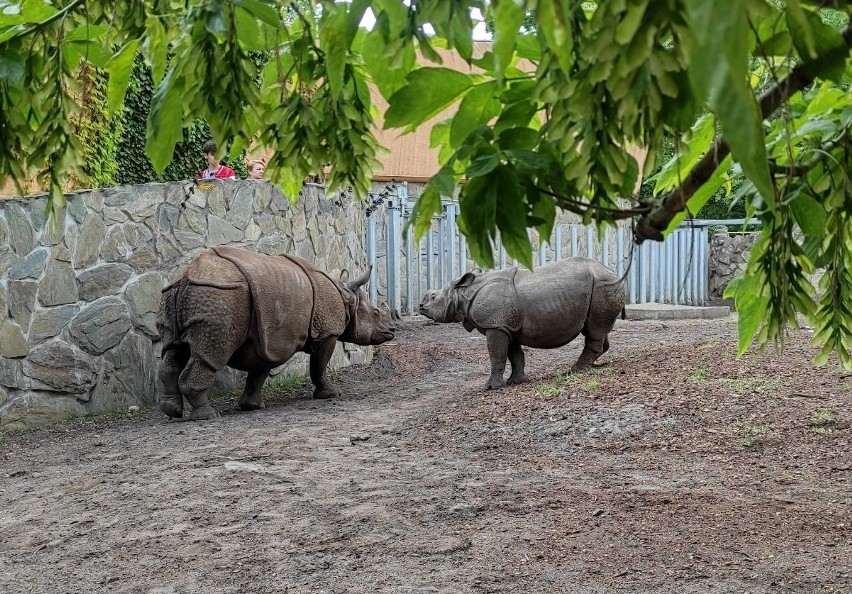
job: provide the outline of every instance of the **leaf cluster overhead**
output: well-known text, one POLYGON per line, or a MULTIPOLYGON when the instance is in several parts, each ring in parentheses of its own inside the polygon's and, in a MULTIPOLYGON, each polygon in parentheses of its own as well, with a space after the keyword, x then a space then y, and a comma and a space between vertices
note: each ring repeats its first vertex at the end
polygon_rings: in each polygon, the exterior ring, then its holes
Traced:
POLYGON ((85 0, 0 0, 0 177, 20 180, 30 173, 44 171, 57 185, 64 171, 80 166, 82 151, 71 126, 77 111, 75 74, 85 61, 109 73, 108 105, 118 110, 137 54, 152 71, 154 90, 147 126, 147 153, 158 174, 169 164, 175 145, 196 118, 205 118, 215 139, 232 139, 232 156, 254 141, 275 152, 268 170, 294 198, 304 177, 327 167, 332 188, 350 187, 365 196, 380 148, 373 133, 376 115, 370 84, 390 102, 382 125, 408 132, 451 105, 457 110, 449 120, 433 128, 432 141, 441 154, 440 169, 419 199, 412 223, 419 234, 460 181, 461 227, 479 264, 490 265, 496 237, 522 263, 532 265, 528 228, 548 238, 558 207, 603 224, 634 217, 636 241, 659 240, 684 217, 697 210, 736 176, 746 178, 730 196, 763 221, 763 238, 753 252, 747 279, 730 289, 741 307, 741 349, 757 334, 763 342, 783 338, 783 329, 802 313, 816 326, 818 342, 851 366, 852 327, 850 261, 852 254, 850 135, 850 2, 837 0, 610 0, 601 3, 554 0, 365 0, 284 3, 267 0, 131 0, 119 3, 85 0), (657 170, 654 196, 644 201, 631 195, 643 172, 627 147, 646 146, 652 156, 674 139, 677 150, 671 163, 646 162, 645 173, 657 170), (489 52, 475 53, 472 38, 474 8, 487 20, 495 38, 489 52), (443 66, 437 48, 451 48, 477 69, 458 73, 443 66), (826 272, 816 293, 804 276, 819 267, 826 272), (358 27, 368 7, 376 20, 370 32, 358 27), (253 51, 269 57, 262 69, 250 58, 253 51))

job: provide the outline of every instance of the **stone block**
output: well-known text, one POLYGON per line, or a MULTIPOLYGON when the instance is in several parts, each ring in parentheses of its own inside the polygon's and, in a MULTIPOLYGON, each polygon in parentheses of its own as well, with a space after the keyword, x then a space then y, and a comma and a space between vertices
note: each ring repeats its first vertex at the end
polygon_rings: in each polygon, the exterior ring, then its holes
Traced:
POLYGON ((80 228, 77 240, 74 246, 73 257, 73 266, 78 269, 87 267, 96 263, 101 249, 101 245, 106 236, 107 230, 107 226, 100 217, 93 217, 86 220, 80 228))
POLYGON ((29 330, 28 338, 31 344, 36 344, 57 335, 64 329, 79 310, 78 306, 70 304, 46 309, 37 309, 33 314, 29 330))
POLYGON ((7 246, 9 239, 8 225, 5 220, 3 216, 3 212, 4 211, 0 210, 0 246, 7 246))
POLYGON ((8 358, 25 357, 29 352, 30 345, 25 334, 19 325, 10 319, 6 319, 0 326, 0 356, 8 358))
POLYGON ((36 388, 73 394, 77 395, 82 400, 88 400, 90 391, 98 379, 96 363, 95 359, 81 350, 61 340, 54 340, 34 346, 22 365, 23 373, 33 380, 32 386, 36 388))
POLYGON ((101 245, 101 249, 100 254, 102 259, 108 262, 124 262, 131 256, 132 249, 128 242, 124 227, 123 225, 117 224, 108 228, 104 240, 101 245))
POLYGON ((239 229, 245 230, 254 213, 254 184, 241 184, 234 194, 229 211, 226 216, 226 220, 239 229))
POLYGON ((0 413, 0 428, 7 430, 21 430, 50 425, 87 414, 85 406, 72 397, 58 395, 50 393, 28 393, 9 400, 0 413))
POLYGON ((225 218, 227 213, 226 199, 223 187, 219 184, 214 184, 206 193, 207 203, 210 213, 221 218, 225 218))
POLYGON ((78 345, 91 354, 100 354, 117 345, 132 326, 127 306, 120 298, 112 296, 99 299, 86 306, 74 317, 69 325, 69 332, 78 345))
POLYGON ((16 264, 18 260, 18 256, 10 246, 6 245, 0 245, 0 276, 2 276, 16 264))
POLYGON ((165 285, 165 280, 160 273, 147 273, 140 276, 127 286, 124 293, 124 297, 128 305, 131 321, 136 328, 149 337, 157 337, 156 319, 159 308, 162 289, 165 285))
POLYGON ((68 225, 66 219, 67 206, 57 209, 55 216, 50 222, 45 222, 44 226, 44 230, 41 241, 43 245, 53 246, 61 243, 64 237, 65 231, 68 225))
POLYGON ((261 229, 252 219, 249 223, 245 230, 245 239, 248 241, 257 241, 261 236, 261 229))
POLYGON ((73 268, 69 263, 60 261, 52 258, 47 265, 44 277, 40 284, 38 292, 38 300, 44 306, 51 306, 74 303, 78 300, 79 293, 73 268))
POLYGON ((106 263, 88 269, 78 273, 76 278, 79 291, 79 298, 85 301, 94 301, 105 296, 116 295, 134 273, 133 269, 126 264, 114 263, 106 263))
POLYGON ((103 192, 91 192, 84 195, 83 199, 87 208, 101 214, 104 207, 105 193, 103 192))
POLYGON ((38 230, 43 228, 46 221, 46 211, 47 199, 46 195, 39 195, 38 197, 28 198, 26 203, 29 207, 30 213, 30 219, 34 228, 38 230))
POLYGON ((206 245, 210 247, 244 240, 244 235, 242 231, 230 223, 212 214, 207 216, 208 225, 208 229, 206 245))
POLYGON ((26 210, 19 204, 15 203, 10 203, 6 205, 6 222, 9 227, 9 244, 18 256, 24 256, 32 251, 35 246, 35 231, 26 210))
POLYGON ((22 369, 22 359, 14 358, 8 358, 0 357, 0 385, 10 388, 17 389, 27 389, 30 385, 30 379, 24 375, 22 369))
POLYGON ((85 194, 77 194, 67 200, 67 212, 77 224, 83 224, 89 217, 89 208, 84 197, 92 193, 87 193, 85 194))
POLYGON ((8 293, 8 309, 11 316, 22 328, 27 328, 30 322, 32 313, 35 307, 38 285, 37 281, 23 280, 21 281, 9 281, 7 289, 8 293))
POLYGON ((140 222, 155 215, 159 206, 164 200, 164 190, 160 187, 148 187, 141 191, 132 198, 125 208, 130 217, 133 221, 140 222))
POLYGON ((43 247, 39 247, 18 260, 16 264, 10 268, 8 274, 10 279, 15 280, 20 280, 29 278, 33 279, 37 279, 41 276, 45 269, 45 265, 50 254, 49 250, 43 247))

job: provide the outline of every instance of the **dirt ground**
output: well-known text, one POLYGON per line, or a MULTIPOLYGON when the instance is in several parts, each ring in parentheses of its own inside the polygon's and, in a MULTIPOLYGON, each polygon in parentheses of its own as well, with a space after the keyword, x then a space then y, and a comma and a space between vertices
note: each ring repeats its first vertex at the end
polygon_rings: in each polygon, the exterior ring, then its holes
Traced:
POLYGON ((527 351, 529 384, 485 393, 487 358, 483 337, 453 326, 407 323, 392 343, 380 347, 374 365, 338 374, 343 398, 314 402, 308 385, 267 389, 268 409, 252 413, 233 412, 234 399, 218 400, 221 419, 208 423, 170 422, 154 410, 122 418, 77 421, 50 430, 6 436, 0 445, 0 593, 418 593, 422 592, 627 593, 852 593, 852 377, 830 366, 813 368, 807 331, 794 335, 783 353, 734 358, 735 319, 714 321, 652 322, 618 321, 603 367, 572 377, 563 374, 580 352, 580 342, 556 351, 527 351))

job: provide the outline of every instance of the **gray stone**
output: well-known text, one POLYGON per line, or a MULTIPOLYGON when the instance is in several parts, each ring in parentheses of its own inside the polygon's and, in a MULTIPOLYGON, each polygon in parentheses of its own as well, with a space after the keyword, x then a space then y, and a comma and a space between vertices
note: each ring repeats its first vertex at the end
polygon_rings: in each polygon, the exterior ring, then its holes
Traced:
POLYGON ((84 195, 84 201, 87 207, 92 210, 99 213, 102 212, 104 205, 104 193, 100 192, 92 192, 84 195))
POLYGON ((116 208, 105 206, 103 212, 103 217, 106 222, 110 224, 123 223, 129 221, 129 217, 123 211, 116 208))
POLYGON ((128 208, 133 198, 133 195, 129 189, 123 188, 119 190, 117 189, 104 194, 104 207, 112 207, 124 210, 128 208))
POLYGON ((226 219, 236 227, 242 230, 244 230, 254 214, 254 190, 253 185, 246 184, 242 184, 236 191, 230 206, 230 210, 227 215, 226 219))
POLYGON ((9 235, 8 229, 8 225, 5 220, 3 216, 3 212, 4 211, 0 210, 0 246, 4 246, 8 245, 9 235))
POLYGON ((244 238, 243 232, 228 222, 214 215, 208 215, 208 232, 206 244, 209 247, 240 241, 244 238))
POLYGON ((205 191, 197 187, 190 195, 187 201, 187 204, 196 207, 200 209, 205 209, 207 206, 207 196, 205 191))
POLYGON ((16 323, 7 318, 0 327, 0 356, 8 358, 24 357, 28 354, 30 345, 23 331, 16 323))
POLYGON ((269 255, 280 255, 289 251, 289 243, 288 239, 278 234, 263 236, 258 242, 256 248, 257 252, 269 255))
POLYGON ((7 289, 8 291, 8 309, 11 316, 21 327, 28 328, 35 305, 38 288, 38 282, 25 280, 23 281, 9 281, 7 289))
POLYGON ((119 346, 105 354, 104 378, 92 392, 91 400, 88 407, 91 412, 96 414, 113 410, 126 410, 129 405, 152 404, 157 401, 157 367, 153 344, 149 339, 131 332, 127 335, 119 346))
POLYGON ((17 263, 9 269, 9 278, 13 280, 21 280, 27 278, 37 279, 41 276, 45 269, 45 265, 49 255, 49 249, 41 247, 36 249, 17 261, 17 263))
POLYGON ((118 344, 131 327, 131 323, 127 306, 120 298, 112 296, 99 299, 84 307, 70 323, 69 330, 71 335, 80 347, 92 354, 100 354, 118 344))
POLYGON ((30 207, 31 218, 32 224, 35 229, 40 229, 44 226, 46 219, 47 196, 38 196, 40 197, 28 199, 27 203, 30 207))
POLYGON ((143 191, 139 194, 135 196, 127 207, 127 212, 134 221, 140 222, 147 218, 155 215, 157 211, 158 206, 163 203, 164 195, 162 188, 155 189, 151 188, 143 191))
POLYGON ((6 431, 21 430, 50 425, 85 415, 86 407, 72 397, 58 395, 54 393, 28 393, 23 395, 13 398, 5 405, 0 413, 0 427, 6 431))
POLYGON ((148 273, 140 276, 131 283, 125 290, 124 296, 129 308, 131 323, 148 337, 157 337, 156 320, 160 302, 161 290, 165 285, 163 276, 158 273, 148 273))
POLYGON ((29 339, 31 344, 36 344, 41 342, 48 338, 58 335, 68 324, 73 317, 78 313, 79 307, 75 305, 64 305, 58 307, 37 310, 33 315, 29 330, 29 339))
POLYGON ((157 231, 161 234, 166 234, 175 229, 179 213, 177 208, 168 204, 162 204, 157 212, 157 231))
POLYGON ((292 205, 288 198, 281 192, 279 188, 273 186, 272 191, 272 199, 271 201, 273 210, 280 212, 291 210, 292 205))
POLYGON ((221 218, 225 218, 227 213, 226 201, 223 187, 217 183, 206 193, 207 199, 207 203, 210 213, 221 218))
POLYGON ((87 301, 94 301, 105 296, 116 295, 133 274, 133 269, 126 264, 112 263, 105 263, 81 272, 77 274, 77 281, 80 299, 87 301))
POLYGON ((68 200, 67 204, 68 212, 75 222, 82 225, 89 216, 86 202, 85 195, 78 195, 68 200))
POLYGON ((129 244, 133 247, 140 247, 148 245, 153 238, 153 234, 147 226, 141 223, 129 223, 124 226, 125 233, 129 244))
POLYGON ((191 231, 175 230, 173 234, 178 243, 183 249, 188 250, 205 247, 204 238, 198 234, 191 231))
POLYGON ((207 217, 204 210, 188 204, 185 209, 180 212, 177 224, 177 229, 188 230, 202 235, 206 232, 207 226, 207 217))
POLYGON ((0 282, 0 324, 8 318, 7 302, 6 297, 6 287, 0 282))
POLYGON ((18 257, 11 247, 7 245, 0 245, 0 276, 2 276, 18 262, 18 257))
POLYGON ((5 404, 8 399, 8 391, 5 387, 0 387, 0 409, 5 404))
POLYGON ((249 223, 245 230, 245 239, 248 241, 257 241, 261 236, 261 229, 252 219, 249 223))
POLYGON ((62 242, 67 225, 66 216, 67 207, 62 207, 56 211, 49 221, 46 221, 44 225, 44 231, 41 242, 44 245, 54 246, 62 242))
POLYGON ((26 211, 19 204, 11 203, 6 206, 6 215, 9 232, 9 243, 12 248, 19 257, 30 253, 33 249, 35 245, 35 232, 26 211))
POLYGON ((96 263, 100 252, 102 243, 106 236, 107 230, 106 226, 100 217, 91 217, 82 224, 79 235, 76 242, 74 251, 73 264, 75 268, 85 268, 96 263))
POLYGON ((45 306, 51 306, 74 303, 78 300, 79 293, 73 268, 67 262, 63 262, 56 259, 51 259, 46 268, 45 275, 38 292, 38 298, 40 303, 45 306))
POLYGON ((131 266, 138 272, 143 272, 159 266, 159 260, 154 250, 146 245, 134 250, 127 262, 131 266))
POLYGON ((308 241, 304 241, 296 245, 295 254, 311 262, 312 262, 316 259, 317 255, 314 250, 313 245, 308 241))
POLYGON ((256 219, 263 235, 268 235, 277 232, 276 218, 274 215, 267 213, 261 213, 256 219))
POLYGON ((255 211, 260 212, 265 211, 269 206, 272 200, 271 186, 267 183, 255 184, 255 211))
POLYGON ((29 389, 31 381, 23 374, 22 367, 22 359, 13 359, 0 357, 0 385, 10 388, 17 389, 29 389))
POLYGON ((293 239, 297 244, 308 239, 307 230, 307 225, 305 213, 300 209, 294 211, 292 217, 292 227, 293 239))
POLYGON ((127 260, 130 256, 132 252, 131 246, 128 243, 124 227, 123 225, 114 225, 108 228, 105 238, 101 246, 100 254, 102 259, 108 262, 122 262, 127 260))
POLYGON ((97 370, 94 358, 73 346, 61 340, 54 340, 36 345, 22 365, 23 373, 33 380, 32 387, 78 395, 81 400, 88 400, 88 393, 97 381, 97 370))
POLYGON ((180 261, 185 255, 188 250, 184 248, 180 249, 177 248, 170 239, 160 236, 155 239, 156 250, 161 262, 168 263, 175 263, 180 261))

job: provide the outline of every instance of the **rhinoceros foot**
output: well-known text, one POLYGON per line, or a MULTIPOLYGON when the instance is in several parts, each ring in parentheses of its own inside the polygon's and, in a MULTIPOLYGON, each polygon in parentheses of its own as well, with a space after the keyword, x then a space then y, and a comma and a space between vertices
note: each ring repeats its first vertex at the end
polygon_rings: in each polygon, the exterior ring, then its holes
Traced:
POLYGON ((531 380, 524 374, 517 376, 511 376, 506 382, 507 385, 514 385, 518 384, 527 383, 531 380))
POLYGON ((189 417, 191 421, 214 420, 219 416, 213 407, 209 405, 205 405, 199 407, 192 410, 189 417))
POLYGON ((333 387, 327 387, 323 389, 315 389, 313 396, 316 399, 327 399, 341 396, 338 388, 331 386, 333 387))
POLYGON ((486 390, 497 389, 503 388, 506 384, 506 381, 501 377, 493 377, 489 379, 489 380, 485 388, 486 390))

